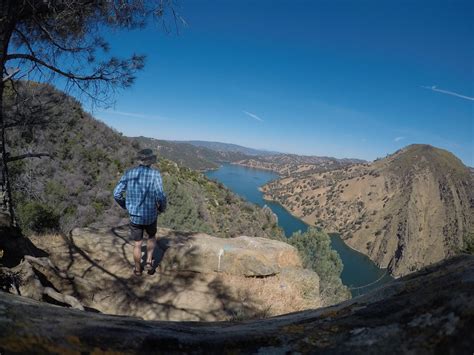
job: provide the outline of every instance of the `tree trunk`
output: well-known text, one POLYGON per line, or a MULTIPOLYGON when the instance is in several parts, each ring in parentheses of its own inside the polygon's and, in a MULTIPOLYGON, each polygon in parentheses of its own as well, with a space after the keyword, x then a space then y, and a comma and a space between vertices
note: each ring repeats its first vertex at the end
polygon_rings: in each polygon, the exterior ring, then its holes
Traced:
POLYGON ((0 144, 1 154, 0 165, 2 182, 1 180, 1 191, 0 212, 9 214, 10 224, 14 227, 15 221, 11 188, 8 170, 8 157, 6 143, 5 121, 3 99, 5 84, 3 80, 3 75, 5 74, 6 58, 8 52, 8 48, 12 33, 15 26, 15 20, 13 14, 14 6, 11 1, 6 1, 2 3, 0 10, 0 16, 4 19, 8 19, 8 21, 3 20, 0 25, 0 64, 2 79, 0 82, 0 144))

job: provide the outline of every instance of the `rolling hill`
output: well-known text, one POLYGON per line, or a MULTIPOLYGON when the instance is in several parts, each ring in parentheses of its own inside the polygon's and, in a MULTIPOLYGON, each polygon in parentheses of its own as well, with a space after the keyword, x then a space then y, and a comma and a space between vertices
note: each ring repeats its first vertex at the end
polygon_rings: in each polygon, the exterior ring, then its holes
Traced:
POLYGON ((246 147, 235 144, 218 142, 203 141, 195 140, 189 141, 184 141, 180 143, 188 143, 194 146, 207 148, 219 152, 227 152, 240 153, 244 155, 253 156, 260 156, 280 154, 281 153, 251 148, 246 147))
POLYGON ((275 155, 271 155, 251 157, 236 162, 236 164, 248 167, 274 171, 283 176, 288 176, 297 174, 298 176, 309 175, 313 173, 333 170, 355 164, 361 163, 365 163, 366 161, 358 159, 339 159, 331 157, 319 156, 310 156, 291 154, 279 154, 275 155))
POLYGON ((201 171, 218 168, 220 163, 238 161, 247 158, 247 155, 237 151, 219 151, 204 147, 205 146, 198 146, 188 143, 162 140, 145 137, 135 137, 131 140, 136 141, 141 145, 150 147, 156 150, 158 155, 163 158, 171 160, 182 166, 201 171))

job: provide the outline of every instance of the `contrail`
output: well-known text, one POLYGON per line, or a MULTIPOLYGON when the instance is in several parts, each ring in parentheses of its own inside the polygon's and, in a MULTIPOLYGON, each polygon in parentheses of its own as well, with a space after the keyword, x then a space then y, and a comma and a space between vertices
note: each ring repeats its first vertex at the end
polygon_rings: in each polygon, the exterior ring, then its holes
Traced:
POLYGON ((474 97, 464 96, 466 95, 459 94, 455 92, 439 89, 435 86, 430 86, 432 87, 426 86, 420 86, 423 88, 437 92, 438 92, 454 96, 472 101, 474 101, 474 97))
POLYGON ((252 113, 248 112, 244 110, 242 112, 251 117, 259 121, 263 122, 264 120, 258 116, 252 113))
POLYGON ((130 112, 119 111, 111 110, 102 110, 101 112, 108 114, 113 114, 123 116, 138 118, 153 119, 160 119, 158 120, 167 119, 164 117, 154 115, 150 115, 138 113, 130 112))

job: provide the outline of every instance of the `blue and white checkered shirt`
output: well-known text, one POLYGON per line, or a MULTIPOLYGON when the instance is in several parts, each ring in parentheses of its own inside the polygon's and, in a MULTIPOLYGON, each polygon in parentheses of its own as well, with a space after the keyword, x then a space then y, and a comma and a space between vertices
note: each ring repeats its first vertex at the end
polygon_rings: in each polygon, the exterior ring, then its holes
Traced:
POLYGON ((128 170, 122 177, 114 190, 114 198, 118 204, 129 212, 131 222, 140 225, 148 225, 153 223, 157 218, 158 212, 157 205, 165 203, 166 196, 163 190, 161 175, 158 170, 153 169, 148 166, 140 165, 138 167, 128 170))

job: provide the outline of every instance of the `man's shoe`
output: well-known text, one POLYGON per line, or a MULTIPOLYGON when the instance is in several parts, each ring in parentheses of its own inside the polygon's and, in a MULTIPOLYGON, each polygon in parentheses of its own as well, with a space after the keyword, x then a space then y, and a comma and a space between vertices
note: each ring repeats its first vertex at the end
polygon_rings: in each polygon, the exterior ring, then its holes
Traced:
POLYGON ((153 260, 152 262, 148 262, 146 263, 144 268, 145 270, 145 271, 149 272, 149 271, 153 270, 153 260))

